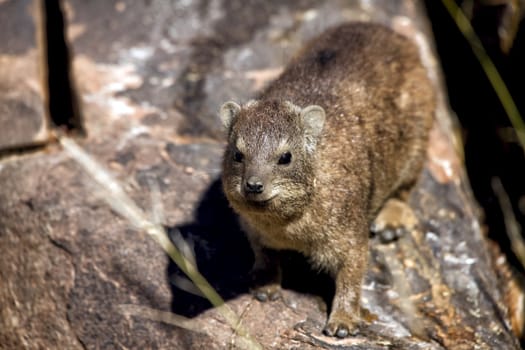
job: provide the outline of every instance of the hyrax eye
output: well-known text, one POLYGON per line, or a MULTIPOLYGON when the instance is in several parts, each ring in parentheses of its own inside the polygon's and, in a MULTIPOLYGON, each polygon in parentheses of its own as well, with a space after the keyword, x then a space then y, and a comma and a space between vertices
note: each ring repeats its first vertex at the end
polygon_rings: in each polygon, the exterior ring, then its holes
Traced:
POLYGON ((283 165, 289 164, 291 162, 292 156, 290 152, 284 152, 280 157, 278 161, 278 164, 283 165))
POLYGON ((234 151, 233 155, 233 159, 235 162, 239 162, 239 163, 243 161, 244 157, 244 156, 240 151, 236 150, 237 151, 234 151))

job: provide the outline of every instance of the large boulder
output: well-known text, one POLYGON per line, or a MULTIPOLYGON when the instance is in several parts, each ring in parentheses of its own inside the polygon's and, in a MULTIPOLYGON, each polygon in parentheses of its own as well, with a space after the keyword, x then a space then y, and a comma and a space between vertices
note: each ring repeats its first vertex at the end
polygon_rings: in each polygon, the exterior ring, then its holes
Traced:
MULTIPOLYGON (((518 342, 510 327, 509 294, 510 279, 503 256, 491 249, 482 232, 478 215, 455 144, 453 123, 446 106, 423 10, 409 1, 350 2, 346 1, 202 1, 94 2, 68 0, 63 3, 74 78, 86 135, 77 142, 110 172, 143 211, 152 213, 152 191, 160 190, 164 226, 176 242, 182 237, 193 250, 199 269, 240 318, 245 329, 265 348, 286 349, 338 348, 343 349, 519 349, 518 342), (292 253, 287 261, 283 299, 263 304, 250 297, 249 271, 253 256, 222 193, 219 181, 223 140, 216 110, 225 99, 247 100, 278 73, 301 43, 330 25, 347 20, 376 20, 416 40, 440 98, 425 169, 410 201, 420 220, 420 228, 392 244, 370 241, 370 266, 363 289, 362 304, 378 317, 360 335, 340 341, 321 335, 333 281, 309 269, 301 257, 292 253)), ((134 349, 219 349, 243 347, 243 342, 217 309, 201 297, 156 242, 115 213, 106 203, 106 195, 59 144, 50 143, 44 148, 3 158, 0 163, 0 342, 1 348, 134 349)), ((0 86, 7 78, 0 74, 0 86)))

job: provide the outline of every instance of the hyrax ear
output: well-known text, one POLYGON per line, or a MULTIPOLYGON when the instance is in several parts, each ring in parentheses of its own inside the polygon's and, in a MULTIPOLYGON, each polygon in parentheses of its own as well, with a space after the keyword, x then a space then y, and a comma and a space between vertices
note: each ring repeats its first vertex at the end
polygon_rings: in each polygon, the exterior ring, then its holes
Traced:
POLYGON ((317 105, 311 105, 301 110, 300 115, 304 125, 306 134, 311 137, 316 138, 320 135, 323 129, 324 124, 325 120, 325 112, 323 108, 317 105))
POLYGON ((232 101, 230 101, 225 103, 221 106, 219 115, 223 125, 226 130, 230 130, 229 129, 233 121, 237 116, 241 109, 240 105, 232 101))

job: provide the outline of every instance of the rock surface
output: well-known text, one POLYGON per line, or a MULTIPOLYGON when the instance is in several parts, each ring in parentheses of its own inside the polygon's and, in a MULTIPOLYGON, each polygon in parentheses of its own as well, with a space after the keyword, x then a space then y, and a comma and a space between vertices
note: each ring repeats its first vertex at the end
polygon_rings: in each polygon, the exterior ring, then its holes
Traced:
POLYGON ((42 64, 45 59, 41 37, 43 29, 41 25, 42 20, 39 0, 8 0, 0 2, 0 127, 0 152, 10 150, 17 147, 25 147, 41 144, 48 140, 49 134, 47 127, 46 104, 45 90, 43 84, 45 71, 42 64))
MULTIPOLYGON (((308 270, 299 256, 289 256, 283 300, 259 304, 249 294, 249 269, 253 257, 220 190, 218 181, 223 144, 219 120, 214 114, 223 100, 245 101, 277 74, 301 43, 334 23, 355 19, 380 21, 414 38, 421 46, 427 64, 441 94, 435 62, 425 35, 424 14, 409 1, 348 2, 280 1, 97 1, 67 0, 64 5, 73 60, 73 76, 79 92, 87 136, 79 143, 117 178, 140 207, 151 212, 151 183, 159 184, 164 210, 164 223, 172 233, 179 232, 194 248, 200 270, 239 316, 249 333, 267 349, 520 349, 510 327, 504 291, 498 278, 454 144, 452 124, 442 97, 428 153, 430 158, 411 201, 421 222, 420 229, 390 245, 371 240, 370 267, 363 290, 362 304, 378 317, 358 336, 339 341, 321 335, 331 288, 331 279, 308 270)), ((182 290, 181 272, 148 235, 137 231, 107 207, 95 185, 61 147, 52 144, 42 151, 3 159, 0 163, 0 311, 0 348, 135 349, 221 349, 241 347, 240 339, 207 300, 182 290), (123 312, 129 304, 172 312, 191 318, 185 327, 178 327, 123 312)))

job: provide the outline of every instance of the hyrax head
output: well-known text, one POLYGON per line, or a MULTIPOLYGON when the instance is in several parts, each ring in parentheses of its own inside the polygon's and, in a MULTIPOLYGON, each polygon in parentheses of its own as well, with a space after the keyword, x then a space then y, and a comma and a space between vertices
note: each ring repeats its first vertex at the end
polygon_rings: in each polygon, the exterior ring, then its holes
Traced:
POLYGON ((314 163, 316 146, 324 126, 325 113, 321 106, 312 105, 302 108, 287 101, 251 101, 242 107, 234 102, 227 102, 221 107, 220 116, 228 136, 228 142, 223 161, 223 187, 232 206, 239 212, 265 212, 287 217, 296 215, 308 202, 313 188, 314 178, 314 163))

